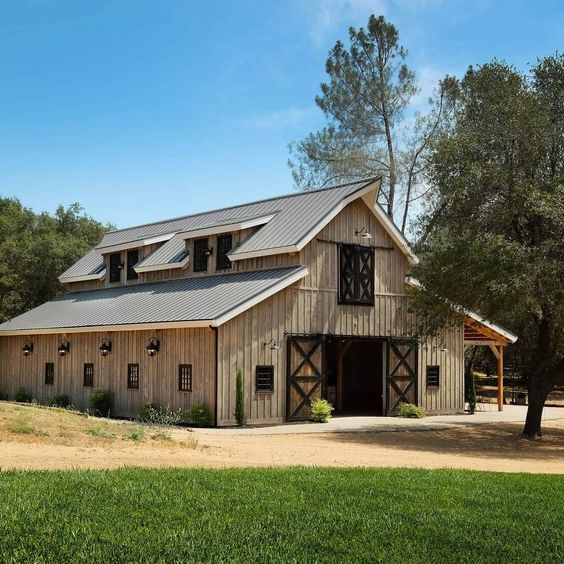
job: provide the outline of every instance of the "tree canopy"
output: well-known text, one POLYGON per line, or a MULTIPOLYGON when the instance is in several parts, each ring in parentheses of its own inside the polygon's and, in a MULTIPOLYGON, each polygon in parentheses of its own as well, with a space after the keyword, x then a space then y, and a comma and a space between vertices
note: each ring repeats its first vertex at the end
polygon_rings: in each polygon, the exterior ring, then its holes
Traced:
POLYGON ((103 224, 84 214, 80 204, 73 204, 66 208, 59 206, 53 216, 45 212, 37 213, 25 207, 16 199, 0 197, 0 320, 3 321, 39 305, 55 297, 62 289, 58 279, 59 275, 100 241, 104 233, 113 226, 107 224, 103 224))
POLYGON ((478 68, 470 67, 460 84, 460 100, 451 128, 442 132, 434 144, 430 161, 429 180, 434 189, 431 203, 421 219, 419 252, 422 262, 414 272, 427 290, 426 296, 415 296, 416 307, 431 320, 444 314, 444 300, 475 310, 509 328, 520 337, 515 347, 529 381, 529 411, 524 433, 530 436, 539 435, 542 409, 547 396, 556 384, 564 382, 564 56, 557 54, 541 59, 527 75, 497 60, 478 68), (433 309, 429 293, 436 298, 437 307, 433 309))

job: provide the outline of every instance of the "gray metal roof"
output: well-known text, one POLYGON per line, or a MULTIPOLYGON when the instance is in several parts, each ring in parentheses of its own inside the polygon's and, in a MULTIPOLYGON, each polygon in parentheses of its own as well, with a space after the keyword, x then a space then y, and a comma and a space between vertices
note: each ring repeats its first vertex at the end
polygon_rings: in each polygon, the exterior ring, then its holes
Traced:
POLYGON ((171 260, 177 256, 182 250, 186 249, 186 241, 180 238, 173 237, 163 245, 153 252, 136 266, 145 267, 169 264, 171 260))
POLYGON ((93 249, 58 277, 61 280, 75 277, 92 275, 104 264, 101 252, 96 249, 93 249))
POLYGON ((299 279, 307 274, 307 269, 304 265, 286 268, 178 279, 172 281, 142 284, 67 294, 59 297, 0 325, 0 334, 8 335, 12 332, 30 332, 48 330, 67 330, 105 327, 109 330, 114 326, 192 322, 202 321, 219 324, 229 315, 234 316, 299 279))
POLYGON ((301 233, 310 228, 338 202, 358 190, 375 181, 373 179, 314 191, 302 192, 246 204, 139 226, 110 232, 106 234, 96 249, 127 243, 169 233, 176 233, 215 226, 225 223, 265 215, 269 213, 278 213, 277 217, 271 221, 279 224, 279 228, 274 231, 270 230, 269 236, 264 238, 264 242, 277 247, 293 243, 301 233), (296 213, 307 224, 302 226, 295 225, 296 213))

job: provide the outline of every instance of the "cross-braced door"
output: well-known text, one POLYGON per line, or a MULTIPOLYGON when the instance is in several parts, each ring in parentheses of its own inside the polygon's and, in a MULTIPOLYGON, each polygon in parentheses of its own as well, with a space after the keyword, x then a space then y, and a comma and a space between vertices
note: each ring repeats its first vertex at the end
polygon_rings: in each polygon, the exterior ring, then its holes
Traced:
POLYGON ((417 360, 418 344, 414 341, 410 341, 388 340, 387 368, 387 410, 389 415, 396 413, 399 408, 399 404, 403 402, 417 404, 417 360))
POLYGON ((313 336, 309 337, 288 337, 287 348, 287 420, 292 421, 305 420, 309 419, 311 402, 315 399, 323 397, 325 384, 324 361, 324 341, 322 336, 313 336))

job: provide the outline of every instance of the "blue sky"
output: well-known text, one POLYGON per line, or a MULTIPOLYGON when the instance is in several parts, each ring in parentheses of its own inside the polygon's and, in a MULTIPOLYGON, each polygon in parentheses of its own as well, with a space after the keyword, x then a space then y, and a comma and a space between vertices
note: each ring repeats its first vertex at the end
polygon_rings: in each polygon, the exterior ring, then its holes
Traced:
POLYGON ((481 64, 496 56, 521 67, 564 46, 564 2, 547 0, 293 0, 263 1, 113 0, 0 0, 0 195, 15 196, 34 209, 53 211, 57 205, 79 201, 90 215, 123 227, 290 192, 293 188, 287 161, 287 143, 323 125, 322 116, 313 101, 324 78, 324 65, 328 51, 337 39, 345 39, 349 25, 364 25, 370 13, 383 14, 398 27, 402 44, 409 49, 408 63, 416 70, 423 91, 415 103, 422 104, 438 80, 447 73, 461 75, 469 64, 481 64))

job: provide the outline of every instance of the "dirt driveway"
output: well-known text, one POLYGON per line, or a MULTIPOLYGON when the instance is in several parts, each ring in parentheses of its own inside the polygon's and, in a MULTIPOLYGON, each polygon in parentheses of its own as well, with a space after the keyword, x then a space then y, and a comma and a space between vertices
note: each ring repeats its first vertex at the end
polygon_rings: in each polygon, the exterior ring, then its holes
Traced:
POLYGON ((89 445, 49 444, 41 440, 33 441, 0 441, 0 465, 2 469, 44 469, 115 468, 125 466, 164 467, 209 467, 213 468, 261 466, 359 466, 392 467, 457 468, 511 472, 564 473, 564 420, 548 422, 544 428, 546 437, 541 440, 532 442, 519 439, 521 424, 503 423, 429 431, 375 432, 361 433, 278 435, 272 436, 207 434, 182 430, 173 431, 173 441, 151 445, 115 441, 104 444, 89 445))

